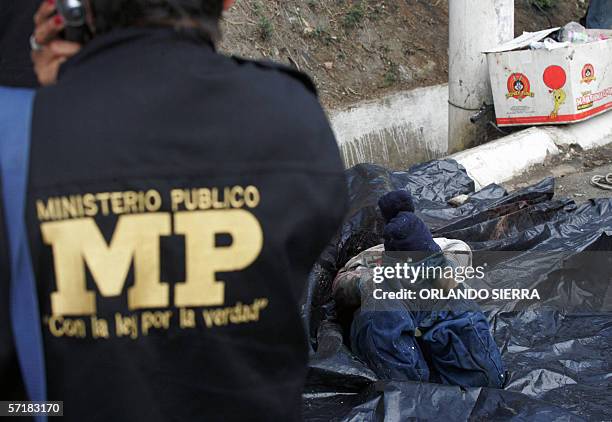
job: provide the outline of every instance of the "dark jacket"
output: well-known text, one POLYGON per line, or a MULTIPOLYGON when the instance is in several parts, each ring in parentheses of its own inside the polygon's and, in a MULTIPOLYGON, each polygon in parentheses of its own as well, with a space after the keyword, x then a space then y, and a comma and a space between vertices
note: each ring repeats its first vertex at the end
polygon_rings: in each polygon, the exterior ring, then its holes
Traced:
POLYGON ((126 29, 99 36, 62 67, 59 84, 39 91, 34 103, 31 142, 27 216, 32 262, 38 289, 49 400, 62 400, 68 420, 283 420, 301 420, 301 393, 306 373, 307 349, 298 304, 306 278, 319 253, 338 228, 345 210, 346 192, 343 168, 335 139, 309 79, 288 68, 223 57, 207 44, 166 29, 126 29))
POLYGON ((36 87, 37 83, 30 57, 30 51, 29 38, 34 29, 33 16, 41 1, 33 0, 1 0, 0 5, 0 86, 27 87, 36 87))

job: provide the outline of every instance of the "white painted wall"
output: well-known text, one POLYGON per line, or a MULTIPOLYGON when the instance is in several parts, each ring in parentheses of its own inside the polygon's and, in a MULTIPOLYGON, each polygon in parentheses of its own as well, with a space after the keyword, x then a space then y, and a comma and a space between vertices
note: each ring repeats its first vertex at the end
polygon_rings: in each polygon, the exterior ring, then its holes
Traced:
POLYGON ((396 93, 375 101, 360 103, 343 110, 330 111, 331 123, 343 155, 347 168, 361 162, 375 163, 396 169, 405 169, 412 164, 445 156, 448 150, 448 85, 444 84, 396 93))

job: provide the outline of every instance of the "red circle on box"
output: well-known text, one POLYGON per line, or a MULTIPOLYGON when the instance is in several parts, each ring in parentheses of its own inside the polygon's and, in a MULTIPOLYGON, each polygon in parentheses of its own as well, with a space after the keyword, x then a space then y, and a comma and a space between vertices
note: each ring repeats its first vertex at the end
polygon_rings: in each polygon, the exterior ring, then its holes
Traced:
POLYGON ((565 70, 561 66, 553 65, 546 68, 544 72, 543 77, 544 82, 550 89, 555 90, 562 88, 565 85, 567 78, 565 70))

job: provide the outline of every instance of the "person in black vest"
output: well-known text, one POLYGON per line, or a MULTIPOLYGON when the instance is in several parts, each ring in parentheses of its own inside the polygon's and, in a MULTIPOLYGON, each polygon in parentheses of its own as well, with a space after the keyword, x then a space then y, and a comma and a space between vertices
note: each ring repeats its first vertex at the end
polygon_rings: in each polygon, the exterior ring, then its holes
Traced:
MULTIPOLYGON (((69 34, 68 17, 56 18, 57 5, 46 3, 39 10, 31 42, 36 71, 43 86, 33 100, 29 144, 25 211, 31 276, 35 282, 47 400, 63 400, 67 420, 224 420, 301 420, 301 394, 307 371, 307 343, 299 312, 300 297, 311 267, 342 221, 347 204, 346 179, 335 138, 309 78, 294 69, 277 64, 226 57, 215 52, 220 14, 233 2, 226 0, 91 0, 82 4, 85 15, 77 47, 61 50, 56 43, 69 34)), ((11 276, 14 283, 28 278, 28 268, 11 276)))

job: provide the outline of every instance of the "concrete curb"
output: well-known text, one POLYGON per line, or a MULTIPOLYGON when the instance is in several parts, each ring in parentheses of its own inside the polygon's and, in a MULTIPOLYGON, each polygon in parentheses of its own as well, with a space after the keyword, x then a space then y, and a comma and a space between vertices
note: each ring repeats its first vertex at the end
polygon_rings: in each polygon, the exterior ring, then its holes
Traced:
POLYGON ((612 143, 612 111, 586 121, 572 125, 562 126, 549 126, 533 127, 513 134, 503 138, 450 156, 464 166, 469 174, 475 181, 478 189, 493 183, 502 183, 522 174, 535 165, 544 163, 547 158, 560 154, 559 147, 573 145, 577 145, 586 150, 612 143))

